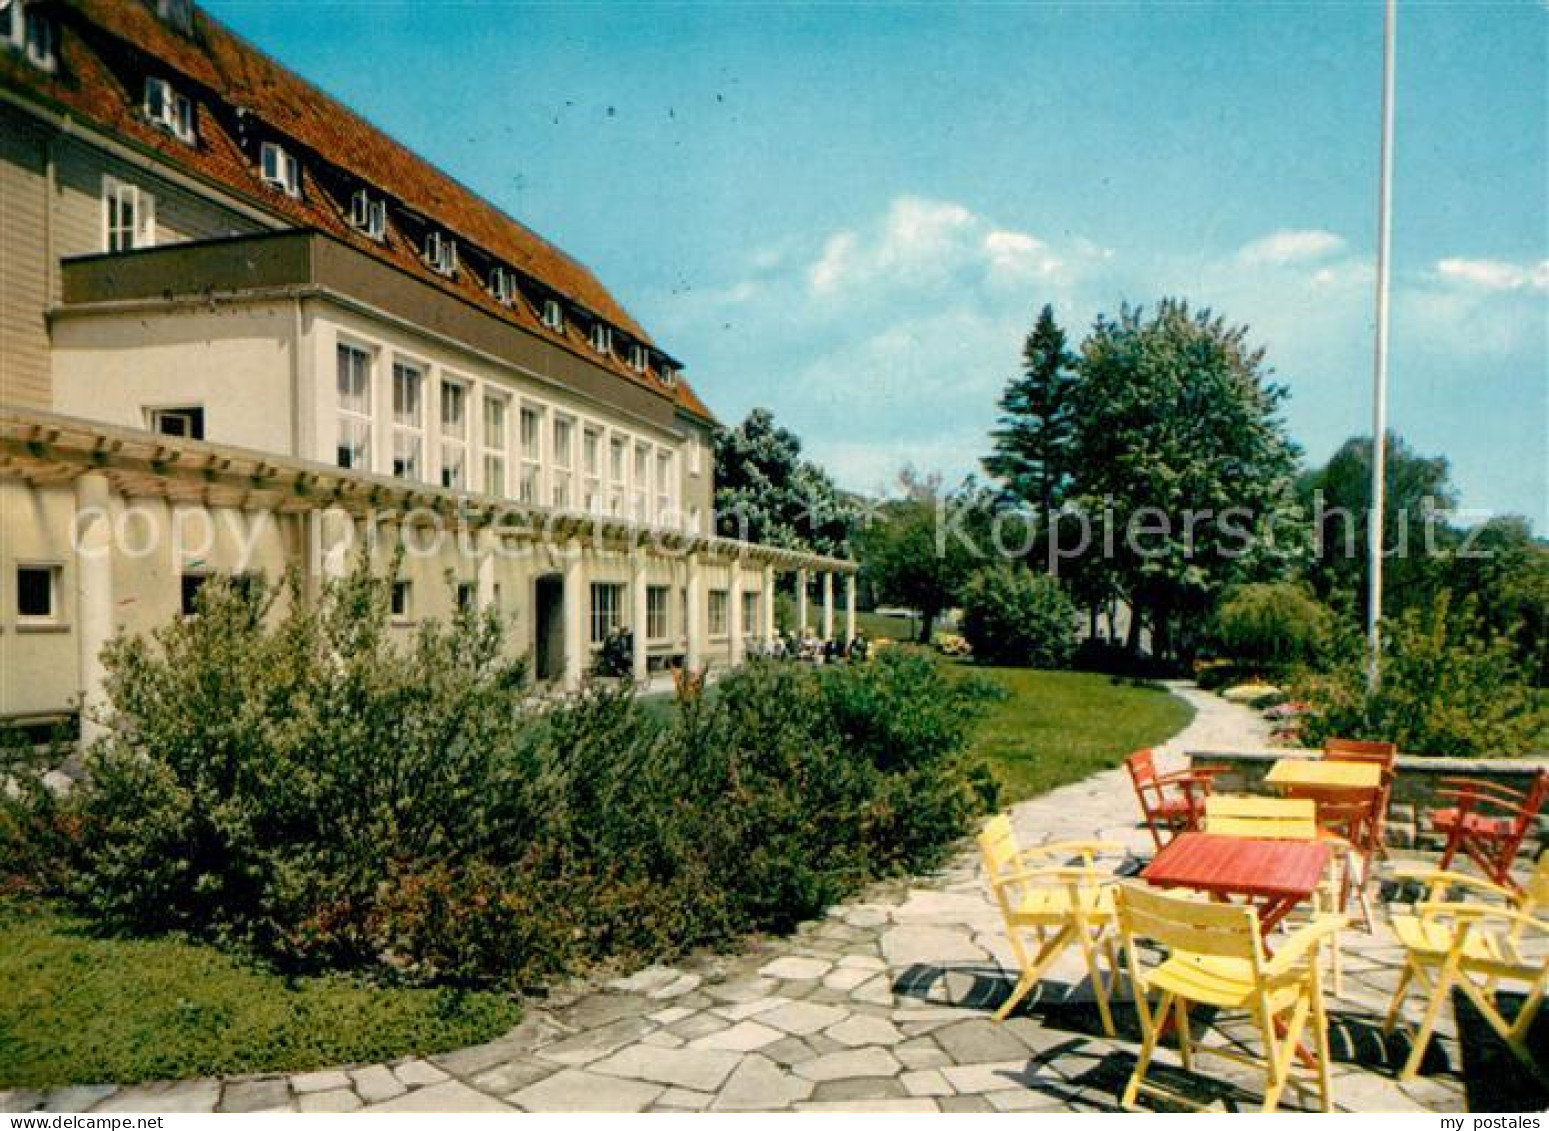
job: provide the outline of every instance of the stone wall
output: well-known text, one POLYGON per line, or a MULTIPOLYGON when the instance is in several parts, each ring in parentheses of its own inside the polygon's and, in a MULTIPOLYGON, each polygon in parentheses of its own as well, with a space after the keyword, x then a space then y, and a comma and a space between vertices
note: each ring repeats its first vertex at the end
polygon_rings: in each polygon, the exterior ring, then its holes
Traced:
MULTIPOLYGON (((1535 775, 1549 763, 1527 760, 1439 758, 1400 755, 1386 829, 1386 840, 1391 847, 1439 851, 1443 840, 1428 829, 1427 811, 1452 805, 1454 800, 1437 793, 1447 787, 1442 778, 1467 777, 1490 781, 1519 792, 1526 791, 1535 775)), ((1294 749, 1189 752, 1194 765, 1223 768, 1216 779, 1218 791, 1237 793, 1270 793, 1262 780, 1277 759, 1319 756, 1317 751, 1294 749)), ((1519 858, 1530 859, 1549 845, 1549 813, 1541 813, 1535 831, 1526 840, 1519 858)))

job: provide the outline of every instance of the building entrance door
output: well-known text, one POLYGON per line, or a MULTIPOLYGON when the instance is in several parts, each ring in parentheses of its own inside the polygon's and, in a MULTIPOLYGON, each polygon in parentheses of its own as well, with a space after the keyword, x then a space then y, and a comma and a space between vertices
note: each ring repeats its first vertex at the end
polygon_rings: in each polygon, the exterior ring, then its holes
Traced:
POLYGON ((559 680, 563 674, 564 655, 563 578, 558 573, 538 577, 535 583, 534 652, 536 679, 546 681, 559 680))

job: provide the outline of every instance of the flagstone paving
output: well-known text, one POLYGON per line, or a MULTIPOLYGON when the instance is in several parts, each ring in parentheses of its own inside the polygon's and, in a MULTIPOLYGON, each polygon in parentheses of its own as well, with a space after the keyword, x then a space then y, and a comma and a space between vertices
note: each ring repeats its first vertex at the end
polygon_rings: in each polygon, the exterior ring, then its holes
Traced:
MULTIPOLYGON (((989 1016, 1010 988, 1015 966, 971 852, 967 850, 931 877, 876 886, 784 939, 761 942, 740 957, 708 956, 672 967, 654 966, 572 1000, 532 1004, 518 1028, 488 1044, 433 1057, 299 1074, 0 1095, 0 1111, 296 1111, 961 1111, 1112 1110, 1133 1065, 1139 1037, 1128 1004, 1117 1005, 1121 1037, 1103 1038, 1077 956, 1055 970, 1017 1015, 1001 1025, 989 1016)), ((1346 1110, 1463 1110, 1458 1051, 1448 1030, 1435 1058, 1452 1068, 1401 1087, 1392 1076, 1408 1045, 1402 1038, 1382 1039, 1378 1024, 1396 976, 1401 953, 1381 923, 1375 935, 1346 932, 1345 997, 1334 1004, 1335 1097, 1346 1110)), ((1121 770, 1103 773, 1015 807, 1013 820, 1026 843, 1097 834, 1124 844, 1133 855, 1149 853, 1148 835, 1134 825, 1131 789, 1121 770)), ((1263 744, 1263 726, 1252 712, 1182 686, 1200 714, 1164 751, 1263 744)), ((1208 1084, 1229 1108, 1254 1108, 1261 1084, 1254 1076, 1227 1068, 1208 1084)))

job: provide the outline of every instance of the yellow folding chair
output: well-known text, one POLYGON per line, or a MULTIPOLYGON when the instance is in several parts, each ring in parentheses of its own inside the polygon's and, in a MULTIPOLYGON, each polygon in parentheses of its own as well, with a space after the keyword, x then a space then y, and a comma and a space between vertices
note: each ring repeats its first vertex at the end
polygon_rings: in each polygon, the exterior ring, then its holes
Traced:
POLYGON ((1143 1036, 1138 1063, 1122 1097, 1122 1106, 1132 1109, 1141 1091, 1201 1110, 1205 1105, 1146 1079, 1169 1014, 1174 1013, 1183 1069, 1192 1072, 1195 1055, 1208 1054, 1265 1070, 1266 1084, 1262 1111, 1275 1111, 1287 1085, 1305 1094, 1310 1075, 1322 1111, 1332 1110, 1327 1023, 1318 957, 1319 947, 1341 926, 1341 917, 1321 915, 1289 936, 1270 958, 1265 954, 1256 910, 1250 906, 1216 903, 1162 892, 1137 884, 1124 884, 1116 890, 1116 911, 1143 1036), (1265 1055, 1261 1060, 1227 1046, 1195 1044, 1189 1032, 1189 1002, 1223 1010, 1246 1010, 1260 1032, 1265 1055), (1138 943, 1146 939, 1168 949, 1168 958, 1155 968, 1144 968, 1138 943), (1301 1039, 1310 1022, 1314 1046, 1311 1066, 1296 1065, 1301 1039), (1148 999, 1154 991, 1161 996, 1154 1009, 1148 999))
POLYGON ((1405 1081, 1415 1078, 1446 1002, 1454 988, 1461 990, 1515 1055, 1536 1074, 1548 1075, 1529 1049, 1527 1037, 1549 988, 1549 867, 1549 852, 1545 852, 1521 892, 1464 874, 1436 869, 1399 869, 1395 878, 1423 883, 1428 887, 1426 898, 1415 905, 1412 914, 1393 916, 1392 926, 1406 952, 1406 963, 1385 1021, 1384 1032, 1393 1032, 1411 986, 1419 986, 1429 994, 1408 1058, 1398 1077, 1405 1081), (1508 1021, 1494 998, 1503 985, 1518 989, 1526 996, 1514 1020, 1508 1021), (1474 900, 1448 898, 1453 888, 1467 889, 1467 894, 1490 896, 1502 901, 1494 904, 1474 900))
POLYGON ((1080 948, 1094 991, 1105 1034, 1116 1034, 1108 1001, 1117 983, 1119 968, 1111 930, 1113 923, 1112 884, 1115 878, 1096 869, 1095 859, 1100 853, 1123 850, 1121 845, 1103 841, 1059 842, 1024 850, 1018 845, 1009 817, 1003 814, 989 820, 978 837, 986 878, 1005 920, 1008 936, 1022 973, 1009 998, 993 1016, 1002 1021, 1044 976, 1058 957, 1072 945, 1080 948), (1100 950, 1106 954, 1110 973, 1106 985, 1097 961, 1100 950), (1023 936, 1029 930, 1037 935, 1038 947, 1034 954, 1023 936))
MULTIPOLYGON (((1317 821, 1317 806, 1314 799, 1224 795, 1206 798, 1203 831, 1219 835, 1265 839, 1306 841, 1325 839, 1317 821)), ((1329 871, 1317 893, 1315 912, 1329 914, 1343 911, 1344 871, 1352 867, 1347 843, 1333 837, 1334 853, 1329 871)), ((1335 997, 1343 994, 1342 950, 1337 934, 1329 943, 1328 950, 1335 997)))

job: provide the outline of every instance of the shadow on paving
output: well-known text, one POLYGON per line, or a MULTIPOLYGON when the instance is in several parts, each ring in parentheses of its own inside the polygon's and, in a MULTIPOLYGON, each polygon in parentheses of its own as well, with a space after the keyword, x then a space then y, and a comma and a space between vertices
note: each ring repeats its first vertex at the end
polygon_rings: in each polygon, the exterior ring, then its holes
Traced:
MULTIPOLYGON (((1454 991, 1453 1002, 1463 1058, 1463 1078, 1469 1110, 1473 1112, 1538 1112, 1549 1110, 1549 1077, 1535 1073, 1514 1055, 1463 992, 1454 991)), ((1549 1014, 1541 1013, 1530 1028, 1528 1044, 1541 1066, 1549 1070, 1549 1014)), ((1524 999, 1521 995, 1502 993, 1498 999, 1501 1004, 1512 1003, 1503 1011, 1508 1018, 1514 1018, 1524 999)))

